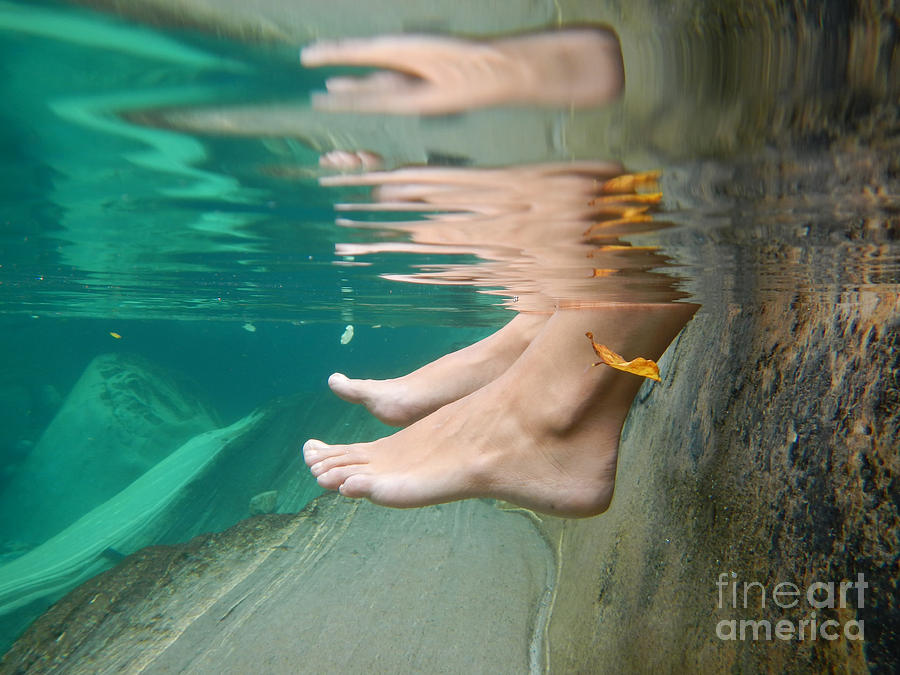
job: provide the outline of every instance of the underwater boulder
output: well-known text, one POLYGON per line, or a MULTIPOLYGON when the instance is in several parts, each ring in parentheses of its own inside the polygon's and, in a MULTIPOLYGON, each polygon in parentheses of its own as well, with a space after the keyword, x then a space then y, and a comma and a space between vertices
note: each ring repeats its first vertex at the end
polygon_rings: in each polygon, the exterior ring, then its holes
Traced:
POLYGON ((250 499, 249 506, 249 511, 251 515, 258 515, 274 513, 277 507, 278 494, 277 490, 271 490, 259 494, 250 499))
POLYGON ((106 354, 97 357, 89 364, 42 435, 9 479, 0 496, 0 540, 26 541, 37 544, 56 534, 83 514, 110 498, 193 436, 218 426, 217 414, 177 376, 135 355, 106 354))
POLYGON ((249 502, 256 496, 270 492, 276 495, 281 508, 298 510, 322 492, 302 462, 298 448, 309 433, 323 435, 328 428, 351 427, 360 438, 375 433, 381 424, 370 420, 365 410, 355 406, 336 406, 328 395, 303 394, 274 400, 227 427, 196 435, 117 493, 36 548, 27 551, 19 544, 20 557, 0 556, 0 600, 0 651, 10 644, 31 621, 71 588, 120 562, 122 558, 144 546, 182 542, 202 533, 223 530, 246 516, 249 502))
POLYGON ((392 510, 330 494, 317 498, 302 513, 266 515, 248 519, 220 534, 206 535, 179 546, 144 548, 115 568, 74 590, 38 620, 0 661, 0 672, 49 673, 60 667, 68 673, 125 672, 258 673, 467 672, 516 673, 545 671, 545 636, 556 581, 554 553, 534 520, 522 511, 503 510, 485 499, 411 510, 392 510))
POLYGON ((0 566, 0 638, 7 641, 60 595, 79 583, 118 562, 128 552, 157 541, 172 525, 171 517, 190 495, 190 486, 209 466, 234 437, 241 435, 259 419, 259 415, 251 415, 226 428, 206 432, 193 438, 111 498, 83 515, 62 531, 20 556, 0 566))
POLYGON ((27 387, 19 383, 1 383, 0 388, 0 464, 14 462, 20 460, 22 456, 19 450, 21 450, 20 441, 29 438, 31 429, 30 420, 31 416, 32 400, 31 394, 27 387))

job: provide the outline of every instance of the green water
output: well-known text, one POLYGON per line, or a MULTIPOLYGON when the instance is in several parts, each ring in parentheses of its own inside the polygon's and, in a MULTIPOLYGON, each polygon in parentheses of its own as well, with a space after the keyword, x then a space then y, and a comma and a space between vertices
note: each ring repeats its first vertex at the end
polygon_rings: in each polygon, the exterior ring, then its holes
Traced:
MULTIPOLYGON (((336 69, 304 70, 297 61, 302 31, 292 24, 274 40, 241 40, 240 15, 217 33, 199 20, 165 11, 145 22, 56 2, 0 2, 0 352, 0 492, 14 484, 82 374, 97 355, 137 356, 175 376, 211 410, 215 428, 238 423, 279 397, 304 397, 297 410, 314 410, 308 422, 337 442, 382 436, 390 430, 353 413, 327 391, 325 381, 333 371, 374 378, 398 376, 489 334, 509 320, 512 291, 494 286, 403 283, 387 276, 463 270, 477 258, 454 252, 341 255, 335 245, 407 240, 401 235, 336 225, 334 204, 369 201, 366 187, 321 188, 318 154, 351 141, 378 148, 392 162, 474 167, 580 158, 623 160, 633 170, 663 169, 662 229, 630 239, 636 245, 661 246, 660 258, 646 271, 669 292, 719 306, 795 296, 852 304, 865 292, 896 294, 900 288, 896 185, 896 72, 883 72, 894 42, 885 38, 867 80, 852 68, 784 97, 789 78, 770 64, 746 92, 734 87, 728 66, 738 57, 723 47, 720 68, 711 67, 712 29, 694 51, 662 35, 641 66, 680 48, 681 81, 699 85, 662 106, 674 87, 661 66, 656 84, 596 115, 526 109, 447 116, 419 123, 387 117, 366 121, 308 116, 307 100, 336 69), (844 84, 854 96, 835 96, 844 84)), ((253 472, 284 488, 279 510, 298 510, 317 490, 292 441, 281 464, 255 468, 235 461, 210 477, 253 472)), ((0 625, 0 650, 65 590, 65 583, 21 604, 0 625)), ((24 501, 6 506, 0 562, 12 562, 39 546, 27 530, 10 527, 24 501)), ((495 17, 494 33, 546 25, 555 15, 495 17)), ((643 34, 636 12, 610 4, 626 42, 643 34)), ((32 497, 36 505, 73 490, 69 474, 32 497)), ((460 24, 426 16, 411 22, 411 29, 447 30, 460 24)), ((187 525, 139 540, 173 542, 197 533, 187 525)), ((208 526, 222 528, 247 515, 245 493, 238 508, 208 526)), ((97 572, 133 550, 116 550, 89 563, 97 572)), ((120 488, 158 463, 123 468, 120 488)), ((755 56, 764 57, 791 52, 762 46, 755 56)), ((90 475, 75 480, 89 493, 90 475)), ((841 19, 825 16, 821 31, 841 19)), ((625 58, 642 50, 627 43, 625 58)), ((189 515, 192 501, 177 502, 189 515)))

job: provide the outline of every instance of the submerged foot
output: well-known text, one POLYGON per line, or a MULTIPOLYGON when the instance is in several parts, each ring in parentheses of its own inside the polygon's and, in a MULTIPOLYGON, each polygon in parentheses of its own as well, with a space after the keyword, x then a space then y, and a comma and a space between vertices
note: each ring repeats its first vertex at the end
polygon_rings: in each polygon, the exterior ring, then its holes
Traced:
POLYGON ((590 330, 617 352, 657 359, 695 310, 692 305, 612 305, 607 308, 557 312, 514 365, 495 380, 387 438, 370 443, 331 446, 314 439, 304 445, 304 459, 322 487, 391 507, 415 507, 473 497, 499 498, 540 512, 569 517, 594 516, 608 508, 614 489, 619 433, 642 378, 603 367, 593 368, 594 352, 582 334, 590 330))
MULTIPOLYGON (((367 498, 379 505, 403 508, 420 506, 474 497, 500 498, 534 510, 562 516, 589 516, 605 511, 612 496, 618 440, 611 432, 608 444, 602 447, 586 444, 587 439, 579 439, 577 448, 572 440, 553 435, 549 427, 536 428, 512 406, 499 404, 502 387, 495 382, 385 439, 369 443, 330 446, 312 439, 304 445, 304 457, 321 486, 353 498, 367 498)), ((609 427, 616 427, 622 422, 610 418, 609 427)))
POLYGON ((504 327, 492 335, 470 346, 447 355, 405 376, 389 380, 352 379, 340 373, 335 373, 328 379, 328 385, 337 396, 349 402, 363 405, 378 419, 392 426, 406 426, 430 414, 445 405, 475 391, 502 374, 519 357, 547 320, 548 316, 537 314, 519 314, 504 327))

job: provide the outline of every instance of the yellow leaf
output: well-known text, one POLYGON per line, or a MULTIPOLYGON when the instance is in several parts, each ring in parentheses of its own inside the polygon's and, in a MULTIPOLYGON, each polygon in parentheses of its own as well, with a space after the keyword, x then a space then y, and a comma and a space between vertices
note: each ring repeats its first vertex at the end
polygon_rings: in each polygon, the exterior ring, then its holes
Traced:
POLYGON ((590 237, 595 231, 605 228, 610 228, 624 225, 628 225, 651 222, 653 220, 652 215, 630 215, 626 217, 593 223, 583 234, 590 237))
POLYGON ((641 187, 652 186, 656 185, 661 174, 658 170, 634 174, 624 174, 606 181, 600 186, 601 192, 608 193, 615 193, 632 192, 641 187))
MULTIPOLYGON (((615 251, 655 251, 659 250, 659 247, 649 246, 638 246, 622 245, 610 244, 610 245, 597 246, 597 250, 608 252, 615 251)), ((589 255, 588 257, 593 257, 589 255)))
POLYGON ((109 335, 114 338, 117 339, 121 339, 122 337, 121 335, 115 332, 109 332, 109 335))
POLYGON ((662 198, 662 192, 655 193, 637 193, 621 195, 620 194, 602 195, 594 198, 587 203, 592 206, 613 204, 612 203, 625 205, 630 204, 656 204, 660 202, 662 198))
POLYGON ((594 350, 601 361, 593 364, 594 366, 605 364, 616 369, 651 379, 656 381, 660 381, 659 369, 657 364, 651 360, 640 357, 634 359, 630 361, 625 361, 623 357, 603 345, 596 343, 591 332, 587 332, 586 335, 591 342, 594 350))

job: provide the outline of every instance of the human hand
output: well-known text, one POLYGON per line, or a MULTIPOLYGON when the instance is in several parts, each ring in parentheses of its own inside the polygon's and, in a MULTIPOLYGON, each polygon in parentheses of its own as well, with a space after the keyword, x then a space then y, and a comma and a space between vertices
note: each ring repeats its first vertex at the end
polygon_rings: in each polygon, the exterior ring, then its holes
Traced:
POLYGON ((595 105, 613 99, 622 89, 624 78, 618 38, 608 30, 572 29, 480 42, 440 36, 404 35, 316 43, 302 50, 301 61, 307 67, 332 66, 368 66, 388 69, 361 78, 335 77, 326 82, 327 93, 313 95, 313 107, 326 110, 403 114, 445 114, 505 103, 525 103, 556 106, 595 105))

